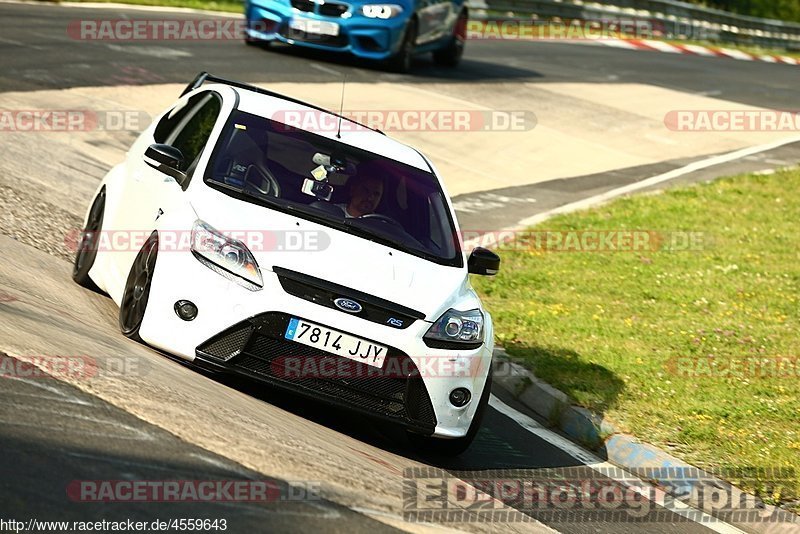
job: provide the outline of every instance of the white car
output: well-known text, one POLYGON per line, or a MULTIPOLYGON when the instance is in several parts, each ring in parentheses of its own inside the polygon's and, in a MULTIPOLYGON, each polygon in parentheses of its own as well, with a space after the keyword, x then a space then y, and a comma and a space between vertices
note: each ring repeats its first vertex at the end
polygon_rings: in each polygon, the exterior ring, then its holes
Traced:
POLYGON ((465 257, 453 208, 432 163, 416 150, 375 131, 314 106, 270 91, 202 73, 188 86, 178 101, 139 136, 123 161, 104 177, 89 208, 72 275, 77 283, 106 292, 120 308, 119 322, 122 333, 209 370, 236 373, 403 426, 413 445, 435 454, 458 454, 466 449, 476 434, 491 391, 492 321, 469 282, 468 273, 495 275, 501 261, 493 252, 478 248, 465 257), (314 124, 332 124, 335 128, 300 129, 282 119, 299 114, 314 114, 314 124))

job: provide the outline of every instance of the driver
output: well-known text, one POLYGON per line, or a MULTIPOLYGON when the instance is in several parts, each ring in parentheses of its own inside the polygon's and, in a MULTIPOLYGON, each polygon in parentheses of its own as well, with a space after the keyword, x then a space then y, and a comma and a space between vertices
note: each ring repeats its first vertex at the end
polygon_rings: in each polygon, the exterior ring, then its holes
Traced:
POLYGON ((356 177, 354 181, 349 184, 349 201, 346 203, 336 204, 344 211, 346 218, 354 218, 373 213, 379 204, 384 190, 384 184, 381 178, 373 175, 365 177, 356 177))

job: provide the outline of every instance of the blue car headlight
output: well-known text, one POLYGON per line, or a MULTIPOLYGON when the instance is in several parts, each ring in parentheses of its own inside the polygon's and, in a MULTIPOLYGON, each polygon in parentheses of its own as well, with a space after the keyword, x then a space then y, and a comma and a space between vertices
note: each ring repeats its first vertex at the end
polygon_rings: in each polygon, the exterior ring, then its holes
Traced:
POLYGON ((362 6, 361 11, 364 16, 370 18, 385 19, 389 19, 397 16, 403 12, 402 6, 395 4, 369 4, 362 6))

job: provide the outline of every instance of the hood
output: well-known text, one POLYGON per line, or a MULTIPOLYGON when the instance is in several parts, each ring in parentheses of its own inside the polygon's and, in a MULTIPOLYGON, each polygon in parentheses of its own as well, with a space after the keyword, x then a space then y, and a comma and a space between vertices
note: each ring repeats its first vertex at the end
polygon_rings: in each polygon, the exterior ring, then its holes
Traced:
POLYGON ((428 321, 433 321, 448 309, 465 300, 475 301, 471 307, 479 307, 476 296, 469 286, 466 269, 441 265, 370 240, 293 215, 233 198, 208 187, 204 187, 192 194, 191 203, 199 218, 223 233, 229 233, 247 244, 263 272, 270 271, 275 266, 302 273, 369 294, 407 307, 423 313, 428 321))

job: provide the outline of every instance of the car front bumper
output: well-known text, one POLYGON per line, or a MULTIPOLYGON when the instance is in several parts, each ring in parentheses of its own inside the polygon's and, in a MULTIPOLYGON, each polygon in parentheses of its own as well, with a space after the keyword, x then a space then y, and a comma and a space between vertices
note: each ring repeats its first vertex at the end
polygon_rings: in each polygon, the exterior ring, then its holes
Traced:
MULTIPOLYGON (((404 329, 393 328, 300 298, 285 291, 276 273, 262 269, 264 287, 257 291, 251 291, 209 269, 188 252, 159 253, 140 335, 145 342, 179 357, 213 369, 236 373, 373 416, 395 422, 414 432, 446 438, 459 438, 467 433, 483 390, 492 355, 491 341, 475 349, 453 350, 428 348, 421 339, 432 323, 418 319, 404 329), (300 318, 390 347, 383 369, 385 373, 368 373, 365 365, 285 339, 286 326, 291 317, 300 318), (175 302, 188 299, 198 307, 198 315, 191 321, 182 320, 175 311, 175 302), (292 373, 284 368, 287 358, 313 359, 312 372, 292 373), (449 401, 449 393, 456 388, 467 388, 473 397, 465 407, 456 408, 449 401)), ((491 317, 486 314, 486 340, 492 340, 491 317)))

